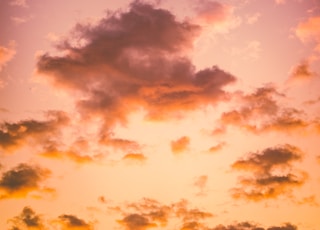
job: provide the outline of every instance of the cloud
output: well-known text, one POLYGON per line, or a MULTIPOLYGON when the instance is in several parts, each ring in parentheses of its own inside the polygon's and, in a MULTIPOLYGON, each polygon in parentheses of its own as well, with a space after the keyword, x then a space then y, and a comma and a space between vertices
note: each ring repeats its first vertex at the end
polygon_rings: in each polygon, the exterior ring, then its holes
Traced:
POLYGON ((180 153, 186 151, 190 143, 190 138, 186 136, 184 136, 176 140, 172 141, 171 142, 171 150, 172 152, 178 154, 176 153, 180 153))
POLYGON ((211 213, 199 210, 195 208, 192 209, 188 208, 189 204, 186 200, 182 200, 168 205, 162 204, 153 199, 145 198, 139 202, 131 203, 124 206, 126 207, 120 207, 114 208, 112 209, 121 212, 124 217, 123 219, 118 220, 118 223, 130 230, 134 230, 136 229, 140 230, 148 229, 154 227, 166 227, 169 221, 172 220, 176 221, 177 219, 180 221, 180 225, 186 229, 192 225, 204 226, 202 221, 213 216, 211 213))
POLYGON ((128 152, 133 151, 139 151, 141 148, 141 146, 135 141, 130 140, 121 138, 118 138, 114 137, 114 133, 112 132, 107 132, 103 131, 100 135, 100 138, 99 143, 113 148, 116 150, 120 150, 128 152))
POLYGON ((279 5, 281 4, 285 4, 286 2, 286 0, 275 0, 275 3, 279 5))
POLYGON ((116 123, 125 123, 128 115, 133 111, 143 108, 146 112, 146 118, 157 120, 183 116, 184 111, 194 110, 209 104, 213 104, 228 98, 228 93, 224 91, 223 87, 235 81, 235 77, 215 66, 198 71, 185 53, 192 47, 195 37, 200 33, 200 27, 187 21, 180 22, 167 10, 159 9, 152 5, 134 0, 128 11, 109 15, 102 19, 95 25, 89 25, 78 24, 70 36, 69 40, 62 41, 58 48, 63 54, 59 56, 52 56, 48 54, 40 56, 37 65, 37 70, 40 75, 57 87, 63 88, 71 92, 78 92, 83 96, 75 102, 78 109, 84 117, 100 116, 104 118, 106 131, 116 123), (83 41, 81 45, 73 44, 78 40, 83 41))
POLYGON ((11 198, 15 198, 26 197, 30 194, 39 193, 52 193, 54 190, 50 188, 43 187, 41 184, 44 180, 48 178, 50 174, 50 170, 41 168, 36 166, 30 166, 26 164, 20 164, 12 169, 3 173, 1 177, 0 184, 0 199, 11 198))
POLYGON ((129 153, 125 155, 122 159, 125 161, 135 163, 143 163, 148 159, 141 153, 129 153))
POLYGON ((205 190, 207 185, 208 177, 207 175, 204 175, 197 177, 194 182, 193 185, 199 189, 200 191, 196 194, 199 195, 206 195, 206 194, 205 190))
POLYGON ((310 125, 308 121, 304 120, 302 117, 303 112, 289 107, 283 107, 283 109, 275 99, 285 95, 279 93, 272 85, 258 88, 254 93, 245 95, 241 94, 239 96, 239 101, 237 104, 238 109, 225 112, 221 115, 220 122, 222 127, 230 125, 237 126, 243 129, 254 133, 258 133, 271 131, 284 132, 289 132, 299 130, 303 130, 310 125))
POLYGON ((23 229, 27 228, 28 229, 39 230, 44 229, 44 226, 43 221, 41 216, 36 214, 30 207, 26 206, 27 207, 24 207, 20 215, 13 218, 8 221, 13 223, 13 225, 11 229, 18 229, 23 228, 23 229))
POLYGON ((76 152, 72 150, 63 151, 59 150, 55 147, 47 147, 44 151, 39 154, 40 156, 52 159, 67 159, 79 164, 82 164, 91 163, 95 161, 94 157, 92 157, 88 155, 81 155, 76 152))
POLYGON ((319 52, 320 52, 320 17, 318 16, 313 16, 315 17, 310 17, 306 20, 302 22, 299 23, 296 28, 295 31, 296 36, 304 43, 313 42, 315 43, 315 50, 319 52))
POLYGON ((63 228, 64 229, 69 229, 86 230, 92 230, 94 229, 92 225, 74 215, 63 214, 58 217, 59 223, 63 228))
POLYGON ((279 197, 281 195, 288 195, 293 188, 303 185, 307 177, 305 172, 297 170, 293 167, 293 163, 302 159, 303 155, 300 149, 294 146, 286 144, 286 145, 279 146, 272 148, 266 148, 260 152, 250 153, 244 158, 237 161, 232 164, 232 169, 250 172, 251 176, 243 176, 238 179, 240 187, 235 188, 231 190, 233 198, 239 199, 246 199, 254 201, 259 201, 265 199, 270 199, 279 197))
POLYGON ((247 23, 250 25, 251 25, 257 22, 261 16, 261 13, 257 12, 251 15, 248 15, 246 18, 247 23))
POLYGON ((275 226, 266 228, 259 226, 256 224, 248 222, 242 222, 238 223, 229 225, 221 225, 217 226, 210 230, 296 230, 299 229, 295 226, 289 223, 287 223, 281 226, 275 226))
POLYGON ((15 6, 23 7, 27 8, 28 6, 27 1, 25 0, 11 0, 10 3, 10 5, 15 6))
POLYGON ((27 22, 33 18, 33 17, 34 16, 30 15, 26 17, 22 17, 12 16, 11 19, 16 25, 19 25, 27 22))
POLYGON ((215 32, 221 33, 225 33, 229 32, 229 30, 239 26, 241 22, 240 18, 234 15, 234 7, 230 5, 221 3, 217 1, 205 0, 197 0, 194 9, 196 13, 195 21, 197 21, 201 24, 207 27, 213 28, 215 32))
POLYGON ((156 226, 156 224, 154 223, 149 222, 148 218, 138 214, 131 214, 118 221, 118 222, 126 227, 126 229, 131 230, 144 230, 156 226))
POLYGON ((221 150, 226 144, 225 142, 220 142, 222 143, 218 143, 217 145, 212 146, 209 148, 209 152, 214 153, 221 150))
POLYGON ((7 47, 3 46, 0 46, 0 72, 1 72, 4 66, 11 60, 12 60, 16 53, 16 48, 15 50, 16 43, 14 41, 10 41, 7 47))
POLYGON ((15 229, 25 229, 40 230, 45 229, 44 226, 43 221, 41 216, 36 214, 34 210, 27 206, 25 207, 24 207, 20 215, 13 218, 8 221, 9 222, 13 223, 12 230, 15 229))
POLYGON ((295 81, 305 81, 313 79, 316 75, 310 68, 310 64, 309 61, 303 61, 301 62, 292 68, 288 81, 290 82, 295 81))
POLYGON ((51 137, 58 132, 61 127, 69 122, 69 119, 65 113, 60 111, 51 111, 47 113, 47 121, 27 120, 21 121, 16 123, 12 123, 4 122, 0 125, 0 147, 6 151, 10 151, 15 149, 19 147, 29 140, 37 140, 35 141, 47 140, 51 137))

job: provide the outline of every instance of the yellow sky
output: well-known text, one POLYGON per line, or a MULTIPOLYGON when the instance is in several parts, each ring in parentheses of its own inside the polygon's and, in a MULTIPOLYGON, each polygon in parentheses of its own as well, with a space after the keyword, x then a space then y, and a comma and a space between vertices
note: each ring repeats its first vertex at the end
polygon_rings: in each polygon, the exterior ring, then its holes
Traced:
POLYGON ((320 225, 318 216, 320 201, 320 159, 319 146, 320 124, 320 77, 320 4, 318 0, 241 0, 115 1, 86 0, 54 1, 4 0, 0 4, 0 229, 29 229, 62 230, 66 229, 95 230, 105 229, 134 230, 161 229, 196 230, 317 230, 320 225))

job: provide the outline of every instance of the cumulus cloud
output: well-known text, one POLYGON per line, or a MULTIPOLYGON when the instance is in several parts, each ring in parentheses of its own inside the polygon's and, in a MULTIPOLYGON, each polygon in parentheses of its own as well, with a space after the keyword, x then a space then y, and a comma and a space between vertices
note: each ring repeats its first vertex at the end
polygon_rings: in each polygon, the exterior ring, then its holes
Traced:
POLYGON ((299 63, 295 66, 292 69, 288 80, 289 82, 294 81, 305 81, 310 80, 316 76, 316 73, 313 72, 310 67, 310 62, 306 60, 299 63))
POLYGON ((26 164, 20 164, 12 169, 3 173, 1 177, 0 184, 0 199, 11 198, 15 198, 26 197, 30 194, 34 194, 51 193, 55 191, 52 188, 44 187, 41 185, 44 180, 48 178, 50 174, 50 170, 41 168, 36 166, 30 166, 26 164))
POLYGON ((304 43, 313 42, 315 43, 315 50, 319 52, 320 52, 320 17, 318 16, 313 16, 315 17, 310 17, 306 20, 302 22, 299 23, 296 28, 295 31, 296 36, 304 43))
POLYGON ((200 27, 187 21, 180 22, 167 10, 159 9, 152 5, 140 2, 135 0, 127 11, 109 15, 102 19, 95 25, 89 25, 78 24, 73 31, 70 39, 63 42, 57 47, 64 53, 58 57, 45 54, 39 57, 37 68, 38 73, 56 86, 66 89, 71 92, 78 92, 83 96, 76 102, 77 108, 84 117, 100 116, 104 118, 106 130, 118 122, 126 122, 127 114, 142 107, 146 112, 149 119, 162 119, 182 116, 184 111, 193 110, 205 105, 212 104, 228 98, 228 94, 222 88, 236 80, 233 76, 215 66, 198 71, 187 56, 185 51, 191 48, 195 37, 199 34, 200 27), (83 40, 82 45, 73 44, 72 40, 83 40))
POLYGON ((10 41, 10 42, 7 47, 5 46, 0 46, 0 72, 1 72, 4 66, 15 56, 16 52, 15 46, 16 46, 14 41, 10 41))
POLYGON ((190 138, 186 136, 184 136, 176 140, 172 141, 171 142, 171 151, 174 153, 180 153, 186 151, 190 143, 190 138))
POLYGON ((0 123, 0 148, 7 151, 13 150, 19 147, 28 141, 33 139, 38 141, 43 140, 48 140, 52 136, 57 133, 62 126, 67 124, 69 120, 68 116, 64 112, 58 111, 51 111, 47 113, 47 120, 43 121, 33 120, 26 120, 15 123, 10 123, 6 122, 0 123))
POLYGON ((281 195, 288 195, 293 188, 303 185, 307 177, 306 173, 298 170, 293 167, 293 163, 302 159, 303 155, 300 149, 294 146, 286 144, 287 145, 279 146, 272 148, 266 148, 260 152, 250 153, 244 158, 237 161, 232 164, 232 168, 236 170, 240 170, 249 172, 252 175, 239 177, 239 183, 240 187, 235 188, 231 190, 233 197, 239 199, 246 199, 255 201, 259 201, 265 199, 277 198, 281 195))
POLYGON ((129 153, 125 155, 122 159, 125 161, 135 163, 143 163, 148 159, 143 155, 145 154, 139 153, 129 153))
POLYGON ((13 218, 8 221, 12 223, 13 223, 12 230, 25 229, 40 230, 45 229, 44 226, 44 224, 41 216, 37 214, 36 213, 34 210, 27 206, 25 207, 24 207, 20 215, 13 218))
POLYGON ((88 223, 82 219, 81 219, 74 215, 65 214, 58 216, 58 222, 64 230, 65 229, 69 229, 86 230, 92 230, 94 229, 92 224, 88 223))
POLYGON ((222 126, 226 126, 230 125, 237 126, 243 129, 254 133, 258 133, 270 131, 289 132, 297 130, 303 130, 311 124, 302 118, 303 112, 293 108, 280 106, 276 99, 277 98, 285 96, 280 93, 272 86, 259 87, 254 93, 244 95, 242 93, 239 97, 238 109, 225 112, 221 115, 220 121, 222 126))

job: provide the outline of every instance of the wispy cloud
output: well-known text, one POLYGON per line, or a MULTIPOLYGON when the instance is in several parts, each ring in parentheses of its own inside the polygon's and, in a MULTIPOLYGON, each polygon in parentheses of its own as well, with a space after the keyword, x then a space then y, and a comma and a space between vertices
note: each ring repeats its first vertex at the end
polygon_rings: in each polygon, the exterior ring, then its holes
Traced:
POLYGON ((11 0, 9 4, 13 6, 25 7, 26 9, 28 7, 27 0, 11 0))
POLYGON ((13 218, 8 221, 9 223, 10 221, 13 225, 11 229, 16 230, 21 229, 25 229, 40 230, 45 229, 44 222, 41 216, 37 214, 36 213, 34 210, 27 206, 25 207, 24 207, 20 215, 13 218))
POLYGON ((56 134, 61 126, 65 125, 70 121, 66 113, 59 111, 51 111, 47 113, 47 120, 43 121, 33 120, 26 120, 15 123, 4 122, 0 124, 0 148, 4 149, 7 152, 14 150, 22 145, 24 145, 26 141, 34 140, 36 142, 40 142, 46 140, 46 141, 56 134))
POLYGON ((8 45, 9 46, 0 46, 0 72, 1 72, 4 66, 11 60, 12 60, 16 53, 16 45, 15 41, 10 41, 8 45))
POLYGON ((296 28, 295 31, 296 36, 304 43, 313 42, 315 43, 315 50, 319 52, 320 52, 320 17, 318 16, 313 16, 315 17, 310 17, 306 19, 306 20, 299 23, 296 28))

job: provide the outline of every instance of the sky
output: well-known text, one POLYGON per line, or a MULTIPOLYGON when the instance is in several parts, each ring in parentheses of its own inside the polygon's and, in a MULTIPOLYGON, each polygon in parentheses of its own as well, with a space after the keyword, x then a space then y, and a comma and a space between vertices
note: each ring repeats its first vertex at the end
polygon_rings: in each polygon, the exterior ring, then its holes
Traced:
POLYGON ((320 225, 320 143, 320 0, 314 0, 113 0, 0 0, 0 228, 11 230, 145 230, 154 229, 183 230, 318 230, 320 225))

